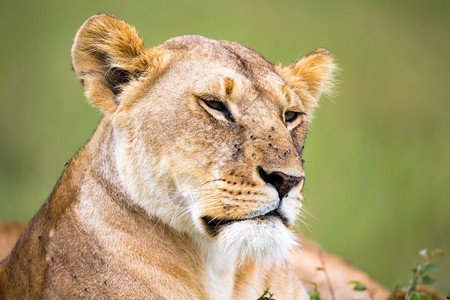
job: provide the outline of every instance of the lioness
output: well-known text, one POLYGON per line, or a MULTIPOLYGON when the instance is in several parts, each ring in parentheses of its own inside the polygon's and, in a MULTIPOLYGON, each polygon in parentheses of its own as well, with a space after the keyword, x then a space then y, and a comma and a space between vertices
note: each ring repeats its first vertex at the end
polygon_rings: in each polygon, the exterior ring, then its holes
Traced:
POLYGON ((0 266, 0 298, 121 298, 174 299, 256 299, 268 288, 279 299, 310 299, 287 260, 289 251, 298 244, 291 229, 302 204, 302 193, 305 177, 301 156, 307 127, 320 96, 328 87, 335 67, 327 50, 319 49, 287 67, 274 66, 253 50, 229 41, 219 41, 197 36, 185 36, 173 38, 151 49, 145 49, 133 27, 111 15, 103 14, 90 17, 77 32, 72 50, 73 67, 82 80, 86 95, 105 115, 89 142, 71 160, 48 199, 27 227, 12 251, 0 266))

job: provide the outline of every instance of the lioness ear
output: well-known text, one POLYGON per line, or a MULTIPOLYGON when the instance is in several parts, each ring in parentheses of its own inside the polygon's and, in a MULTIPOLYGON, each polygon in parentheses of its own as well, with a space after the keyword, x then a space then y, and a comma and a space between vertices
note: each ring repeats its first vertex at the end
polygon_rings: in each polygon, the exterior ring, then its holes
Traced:
POLYGON ((333 62, 330 52, 326 49, 319 49, 307 55, 300 60, 287 67, 283 67, 277 66, 277 71, 283 79, 290 87, 294 89, 301 99, 306 110, 306 113, 310 115, 317 106, 320 96, 324 92, 331 92, 334 71, 336 70, 336 66, 333 62))
POLYGON ((91 16, 81 27, 77 32, 72 50, 72 59, 73 67, 77 74, 81 77, 84 87, 86 95, 94 105, 106 114, 110 114, 114 112, 119 104, 118 96, 126 83, 140 76, 149 69, 155 69, 150 65, 156 63, 155 59, 151 57, 151 53, 143 47, 143 43, 133 27, 112 15, 106 14, 91 16))

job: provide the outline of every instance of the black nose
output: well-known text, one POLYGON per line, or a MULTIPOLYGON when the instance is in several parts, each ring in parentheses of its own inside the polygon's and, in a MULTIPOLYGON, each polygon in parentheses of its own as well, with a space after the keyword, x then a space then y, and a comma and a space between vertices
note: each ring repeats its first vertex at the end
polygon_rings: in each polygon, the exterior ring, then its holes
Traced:
POLYGON ((288 194, 291 189, 296 186, 305 179, 304 176, 297 177, 288 175, 282 172, 277 171, 269 173, 265 172, 262 167, 258 167, 258 172, 261 178, 268 184, 272 185, 277 191, 279 195, 280 200, 284 198, 284 196, 288 194))

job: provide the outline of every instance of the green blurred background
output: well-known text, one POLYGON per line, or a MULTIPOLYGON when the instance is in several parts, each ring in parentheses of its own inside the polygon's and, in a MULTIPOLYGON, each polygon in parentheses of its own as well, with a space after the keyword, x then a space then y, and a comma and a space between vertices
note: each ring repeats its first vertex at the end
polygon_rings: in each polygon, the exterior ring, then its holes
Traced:
MULTIPOLYGON (((77 29, 88 16, 101 12, 112 12, 135 26, 148 48, 176 35, 197 34, 240 42, 260 52, 270 61, 288 64, 318 47, 326 47, 332 52, 341 69, 337 95, 333 99, 323 98, 309 133, 305 153, 307 175, 306 208, 314 216, 305 218, 310 227, 301 226, 302 232, 366 271, 389 288, 408 282, 413 265, 420 260, 417 253, 419 249, 440 247, 450 252, 450 107, 449 90, 450 68, 450 1, 296 1, 292 0, 224 1, 2 1, 0 7, 0 220, 25 222, 30 219, 50 193, 65 164, 87 140, 102 116, 84 98, 81 85, 71 69, 70 47, 77 29)), ((437 258, 440 269, 437 276, 439 290, 446 295, 450 287, 450 258, 437 258)))

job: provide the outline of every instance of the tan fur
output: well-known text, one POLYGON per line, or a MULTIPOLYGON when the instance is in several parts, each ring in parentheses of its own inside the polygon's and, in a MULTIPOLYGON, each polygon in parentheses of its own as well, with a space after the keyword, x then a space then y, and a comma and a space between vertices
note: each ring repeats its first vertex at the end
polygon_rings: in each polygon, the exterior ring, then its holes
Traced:
POLYGON ((287 68, 275 67, 254 51, 236 43, 195 36, 177 37, 151 49, 143 48, 142 42, 132 27, 111 15, 96 15, 87 20, 77 33, 72 51, 74 69, 83 80, 86 95, 105 115, 91 139, 70 162, 48 199, 27 227, 11 253, 0 265, 0 295, 5 298, 106 298, 189 299, 256 299, 268 288, 280 299, 308 299, 306 293, 287 260, 289 251, 298 244, 291 228, 301 207, 304 172, 301 155, 309 118, 329 80, 334 66, 328 51, 320 49, 287 68), (264 181, 277 171, 299 180, 280 200, 276 188, 264 181), (298 112, 297 117, 285 122, 285 112, 298 112))

